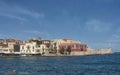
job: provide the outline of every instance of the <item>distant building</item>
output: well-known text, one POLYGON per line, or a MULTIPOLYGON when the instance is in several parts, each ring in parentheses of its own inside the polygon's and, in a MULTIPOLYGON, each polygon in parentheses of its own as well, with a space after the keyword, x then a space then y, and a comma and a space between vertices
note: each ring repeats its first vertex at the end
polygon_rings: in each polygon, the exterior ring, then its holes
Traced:
POLYGON ((69 46, 71 49, 71 51, 87 51, 87 45, 78 43, 63 43, 60 45, 60 49, 62 47, 66 50, 69 46))
POLYGON ((0 48, 7 48, 8 46, 8 44, 0 43, 0 48))
POLYGON ((42 42, 42 44, 46 45, 49 49, 50 45, 50 40, 41 40, 42 42))
POLYGON ((23 54, 44 54, 48 53, 48 48, 45 42, 44 43, 44 44, 37 45, 37 43, 35 42, 26 42, 28 43, 21 44, 20 47, 20 53, 23 54))
POLYGON ((2 53, 8 54, 11 53, 9 49, 10 48, 2 48, 0 49, 2 53))
POLYGON ((84 55, 99 54, 111 54, 112 52, 113 51, 109 48, 107 49, 103 49, 95 50, 89 47, 85 44, 82 43, 78 41, 74 41, 74 40, 68 38, 55 40, 41 40, 41 38, 37 37, 38 38, 34 38, 28 41, 29 42, 24 42, 21 40, 17 40, 13 38, 5 39, 0 39, 0 53, 9 54, 21 54, 25 55, 23 54, 27 55, 25 54, 32 55, 30 54, 35 55, 33 54, 49 55, 49 54, 52 55, 57 54, 57 55, 61 54, 59 55, 63 54, 70 55, 84 55))
POLYGON ((6 42, 9 43, 15 43, 22 44, 24 42, 22 40, 18 40, 14 38, 13 38, 6 39, 6 42))
POLYGON ((0 43, 4 43, 5 41, 5 39, 0 38, 0 43))
POLYGON ((8 38, 10 39, 6 39, 6 41, 7 43, 12 42, 16 43, 17 41, 17 40, 13 38, 8 38))
POLYGON ((15 52, 14 51, 14 45, 17 43, 13 42, 8 42, 8 47, 11 53, 15 52))
POLYGON ((48 47, 44 44, 41 44, 40 47, 40 52, 41 54, 45 54, 49 52, 46 51, 48 51, 48 47))
POLYGON ((34 42, 28 43, 30 42, 23 44, 20 45, 20 52, 23 54, 35 54, 36 52, 35 47, 36 49, 36 42, 34 42))
POLYGON ((53 44, 54 47, 55 45, 57 49, 57 53, 59 53, 62 46, 65 50, 66 53, 66 50, 69 46, 71 48, 71 52, 78 51, 76 52, 87 51, 87 45, 85 44, 83 44, 77 41, 73 41, 72 39, 63 39, 59 40, 54 40, 53 42, 57 44, 53 44))
POLYGON ((20 52, 20 44, 14 44, 14 52, 20 52))

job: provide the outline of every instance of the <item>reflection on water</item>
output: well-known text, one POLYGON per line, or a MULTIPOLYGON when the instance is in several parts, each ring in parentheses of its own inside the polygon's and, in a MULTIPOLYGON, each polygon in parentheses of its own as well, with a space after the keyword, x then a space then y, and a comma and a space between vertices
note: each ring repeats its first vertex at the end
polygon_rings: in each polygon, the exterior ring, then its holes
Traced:
POLYGON ((72 57, 1 57, 0 60, 0 75, 120 75, 120 54, 113 54, 111 55, 100 55, 88 56, 72 57), (15 72, 12 71, 15 70, 15 72))

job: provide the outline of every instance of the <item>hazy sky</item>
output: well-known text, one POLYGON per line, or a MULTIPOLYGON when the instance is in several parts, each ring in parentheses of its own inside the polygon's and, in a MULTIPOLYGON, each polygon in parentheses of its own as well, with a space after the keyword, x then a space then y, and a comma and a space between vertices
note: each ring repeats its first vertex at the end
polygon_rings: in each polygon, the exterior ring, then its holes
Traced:
POLYGON ((98 49, 99 48, 107 48, 111 47, 114 51, 119 51, 120 49, 120 0, 0 0, 0 38, 15 38, 23 40, 26 40, 35 37, 41 37, 44 39, 54 39, 71 38, 74 40, 83 42, 92 48, 98 49))

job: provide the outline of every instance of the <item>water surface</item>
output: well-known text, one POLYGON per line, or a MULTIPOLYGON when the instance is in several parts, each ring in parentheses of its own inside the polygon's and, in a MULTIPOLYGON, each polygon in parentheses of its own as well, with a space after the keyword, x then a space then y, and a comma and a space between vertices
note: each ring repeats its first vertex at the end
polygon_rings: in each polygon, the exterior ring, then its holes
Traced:
POLYGON ((120 54, 113 54, 109 55, 99 55, 87 56, 71 57, 0 57, 0 75, 120 75, 120 54), (17 70, 16 71, 14 74, 13 70, 17 70))

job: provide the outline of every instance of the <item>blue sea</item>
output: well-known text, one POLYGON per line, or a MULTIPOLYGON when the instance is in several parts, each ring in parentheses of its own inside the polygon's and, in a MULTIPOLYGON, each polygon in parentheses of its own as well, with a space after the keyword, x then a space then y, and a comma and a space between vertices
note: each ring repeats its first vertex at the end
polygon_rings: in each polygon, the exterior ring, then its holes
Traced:
POLYGON ((33 57, 0 57, 0 75, 120 75, 120 55, 118 52, 117 54, 103 55, 99 55, 83 56, 78 56, 70 57, 72 56, 66 57, 39 57, 41 56, 33 57))

